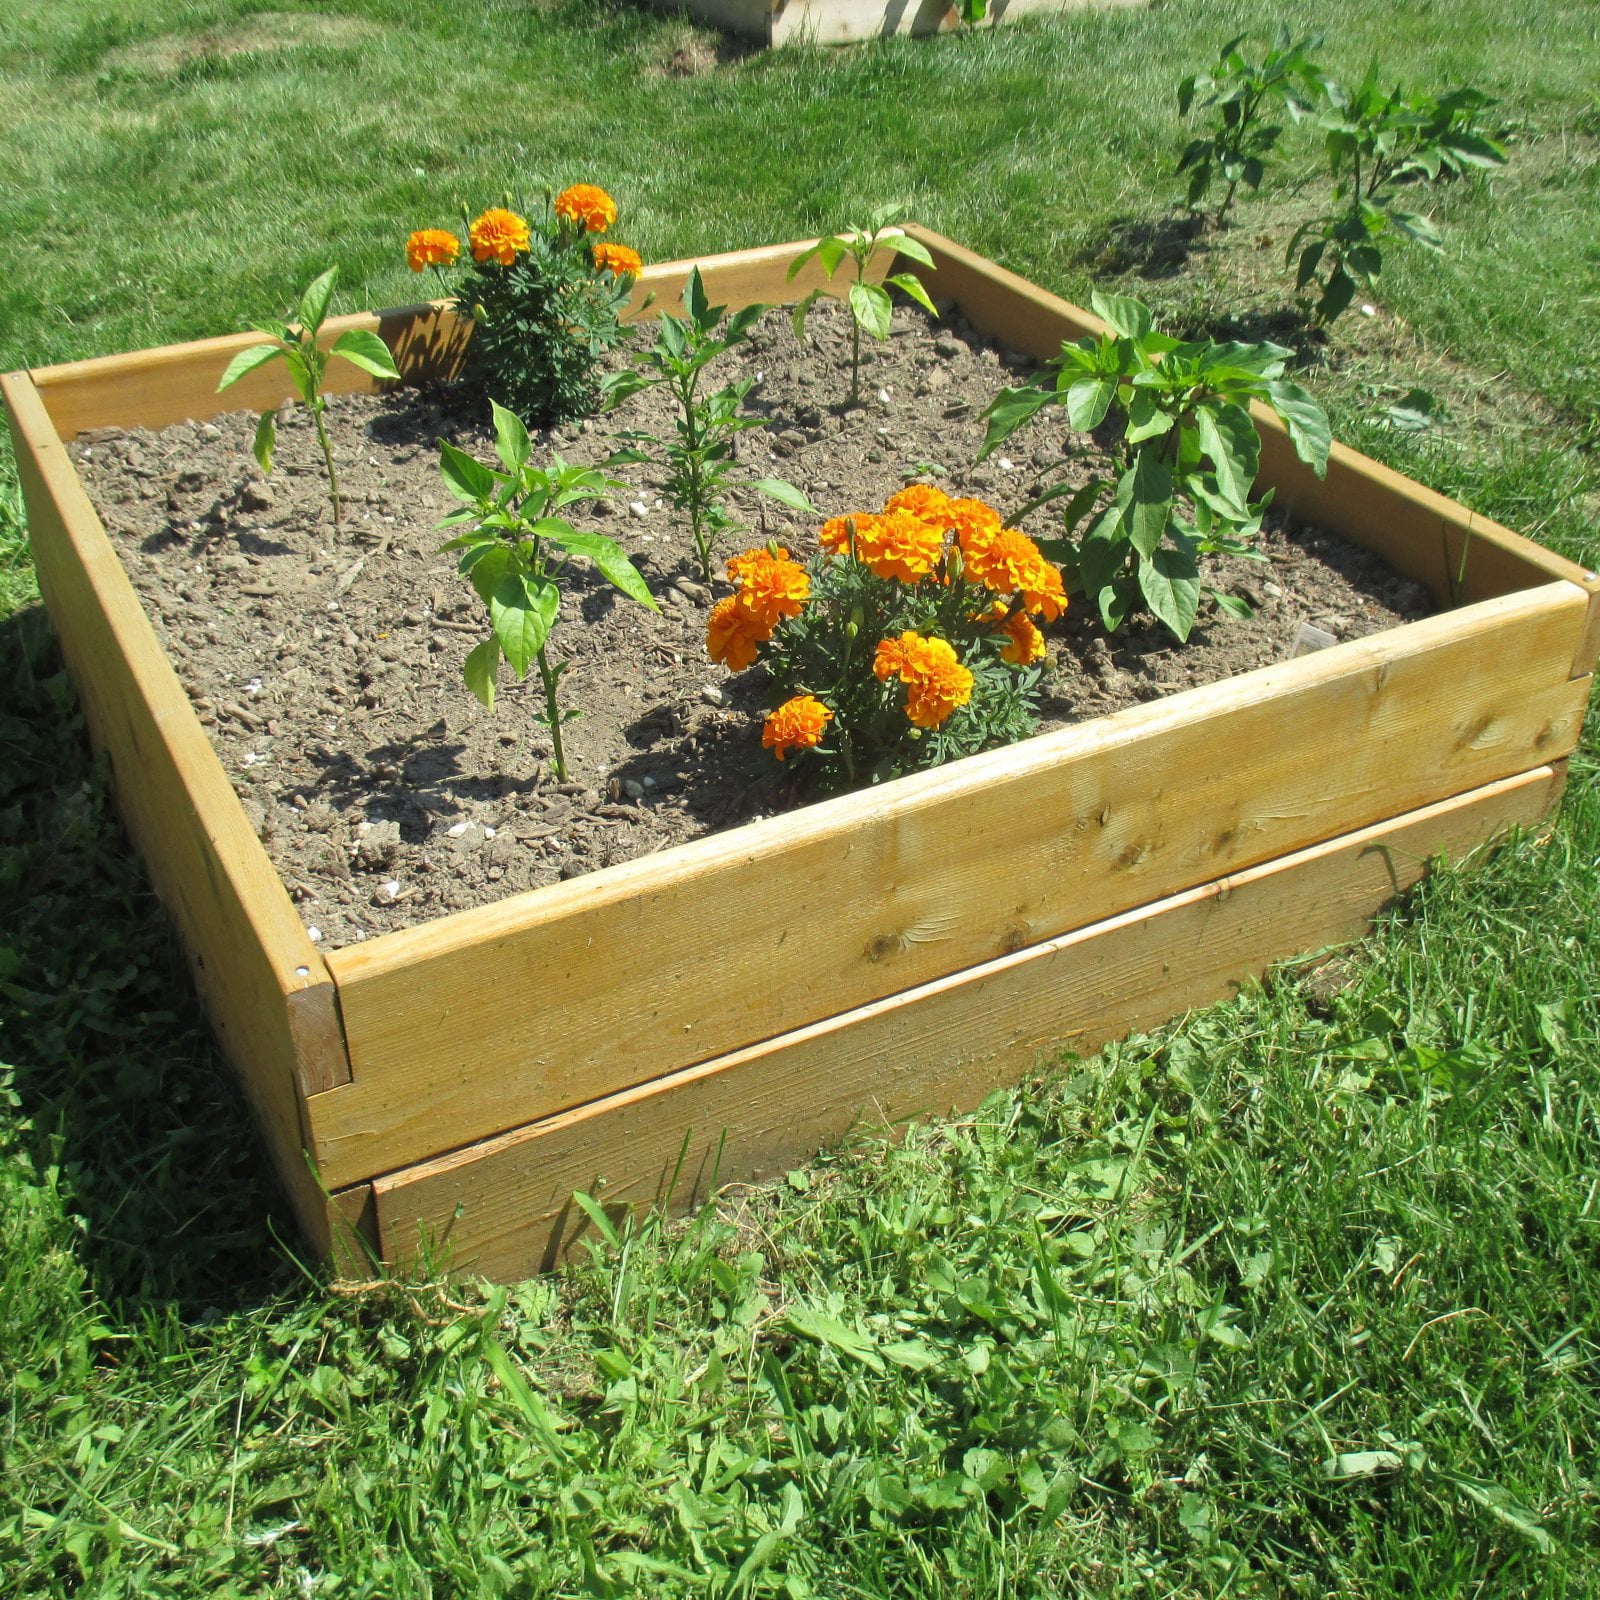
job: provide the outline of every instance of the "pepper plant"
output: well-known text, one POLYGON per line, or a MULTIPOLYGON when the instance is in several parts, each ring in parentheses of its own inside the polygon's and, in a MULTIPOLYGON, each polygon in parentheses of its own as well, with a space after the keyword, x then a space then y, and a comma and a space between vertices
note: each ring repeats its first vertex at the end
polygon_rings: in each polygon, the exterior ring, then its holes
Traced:
POLYGON ((602 497, 620 484, 597 469, 569 465, 556 453, 547 469, 533 466, 528 430, 515 413, 491 401, 500 471, 491 469, 442 439, 440 473, 447 487, 463 504, 439 523, 440 528, 467 526, 441 548, 460 552, 458 567, 489 608, 492 634, 469 653, 463 669, 466 685, 487 709, 494 709, 499 662, 503 656, 519 679, 537 664, 544 696, 543 710, 532 714, 550 730, 553 748, 552 771, 559 781, 568 775, 561 728, 580 713, 558 707, 558 688, 569 662, 551 659, 547 643, 559 616, 562 595, 560 580, 572 557, 583 557, 625 595, 652 610, 659 610, 644 579, 618 545, 606 536, 578 531, 560 512, 577 503, 602 497))
POLYGON ((636 370, 614 375, 608 382, 608 403, 615 404, 630 395, 658 385, 667 385, 676 403, 675 436, 667 439, 642 430, 626 430, 617 436, 627 447, 612 457, 613 462, 660 462, 667 472, 665 487, 674 507, 688 519, 701 578, 708 583, 713 579, 713 551, 721 537, 743 526, 727 512, 722 496, 731 489, 753 489, 795 510, 814 515, 816 510, 803 492, 785 480, 766 477, 752 479, 741 476, 734 445, 736 434, 764 425, 761 419, 739 414, 754 381, 748 378, 707 393, 702 389, 707 368, 721 354, 744 341, 749 328, 767 308, 761 305, 747 306, 725 320, 726 305, 710 305, 698 267, 693 268, 683 293, 687 318, 660 315, 654 345, 639 358, 636 370))
POLYGON ((1313 112, 1321 89, 1322 74, 1306 55, 1322 43, 1319 35, 1291 43, 1286 31, 1258 63, 1243 54, 1244 34, 1224 44, 1213 67, 1185 78, 1178 89, 1179 114, 1187 117, 1193 105, 1216 113, 1211 133, 1189 141, 1176 170, 1189 173, 1188 205, 1197 210, 1218 178, 1227 186, 1213 221, 1220 229, 1241 183, 1253 191, 1259 188, 1267 159, 1282 133, 1282 124, 1265 120, 1274 104, 1283 106, 1296 120, 1313 112))
POLYGON ((1376 61, 1353 91, 1326 79, 1327 110, 1319 117, 1332 187, 1332 209, 1296 229, 1286 252, 1285 265, 1297 264, 1297 289, 1317 283, 1321 293, 1314 312, 1319 322, 1330 323, 1349 306, 1359 285, 1371 286, 1382 272, 1383 242, 1393 234, 1437 251, 1443 245, 1430 220, 1399 205, 1399 190, 1418 181, 1432 181, 1505 165, 1505 147, 1480 129, 1480 114, 1496 102, 1468 86, 1438 96, 1381 89, 1376 61))
MULTIPOLYGON (((850 406, 860 403, 860 339, 863 329, 881 343, 890 336, 892 301, 887 287, 899 289, 936 317, 937 313, 920 280, 911 272, 888 275, 880 285, 866 281, 867 264, 876 248, 890 245, 901 255, 931 267, 934 263, 928 249, 899 226, 904 209, 896 205, 874 211, 863 224, 823 238, 794 258, 787 275, 791 282, 812 259, 818 259, 830 284, 842 264, 848 259, 854 267, 846 298, 852 327, 850 406)), ((807 315, 824 290, 813 289, 796 305, 792 319, 796 338, 803 341, 807 315)))
POLYGON ((1247 406, 1253 399, 1265 403, 1284 421, 1298 456, 1323 476, 1332 442, 1326 413, 1303 388, 1282 376, 1292 352, 1275 344, 1184 342, 1155 331, 1150 309, 1135 299, 1096 294, 1092 303, 1108 331, 1064 345, 1052 364, 1054 377, 1002 391, 987 411, 988 429, 979 461, 1047 406, 1060 406, 1074 431, 1090 432, 1112 418, 1117 428, 1114 476, 1094 478, 1077 489, 1064 482, 1050 486, 1012 516, 1013 523, 1042 505, 1067 497, 1064 538, 1039 542, 1045 554, 1062 562, 1070 580, 1096 603, 1107 629, 1114 630, 1142 604, 1182 642, 1195 624, 1201 590, 1198 556, 1215 552, 1249 556, 1269 498, 1252 503, 1249 496, 1259 465, 1259 439, 1247 406))
MULTIPOLYGON (((218 385, 218 393, 261 366, 278 359, 284 361, 297 394, 310 411, 324 459, 335 525, 342 521, 342 504, 332 449, 325 423, 326 399, 322 391, 329 358, 337 356, 375 376, 397 381, 401 378, 388 347, 374 331, 359 329, 345 330, 326 351, 319 346, 319 335, 327 314, 338 270, 336 266, 317 277, 299 297, 295 322, 251 324, 252 329, 267 336, 269 342, 248 347, 232 358, 218 385)), ((255 434, 253 451, 263 473, 271 474, 279 407, 263 412, 255 434)))

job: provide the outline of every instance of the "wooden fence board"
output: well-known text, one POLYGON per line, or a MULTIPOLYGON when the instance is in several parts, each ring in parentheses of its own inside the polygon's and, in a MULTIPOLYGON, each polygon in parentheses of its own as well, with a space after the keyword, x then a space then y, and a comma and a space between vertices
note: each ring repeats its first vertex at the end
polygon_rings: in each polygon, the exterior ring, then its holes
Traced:
POLYGON ((784 1032, 1411 808, 1571 753, 1581 725, 1587 686, 1566 676, 1587 616, 1584 592, 1560 582, 1410 625, 588 875, 330 953, 354 1077, 309 1102, 320 1160, 335 1187, 394 1170, 439 1151, 784 1032))
POLYGON ((574 1189, 597 1195, 608 1205, 698 1204, 722 1182, 773 1177, 844 1135, 860 1115, 879 1125, 968 1107, 1064 1048, 1087 1054, 1108 1040, 1228 995, 1276 959, 1358 935, 1377 911, 1415 881, 1435 854, 1461 855, 1511 825, 1533 825, 1559 798, 1564 769, 1547 766, 1382 823, 739 1053, 689 1069, 373 1183, 384 1258, 403 1263, 424 1239, 444 1242, 453 1268, 510 1280, 553 1265, 581 1234, 586 1218, 569 1200, 574 1189), (681 1156, 677 1191, 666 1191, 681 1156))

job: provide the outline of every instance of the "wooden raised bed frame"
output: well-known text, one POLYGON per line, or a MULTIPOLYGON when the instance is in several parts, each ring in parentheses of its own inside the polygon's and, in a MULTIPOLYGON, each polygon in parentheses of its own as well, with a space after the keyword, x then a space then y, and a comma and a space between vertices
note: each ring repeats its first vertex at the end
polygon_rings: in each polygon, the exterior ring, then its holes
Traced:
MULTIPOLYGON (((455 1267, 509 1278, 555 1262, 585 1223, 574 1189, 615 1202, 696 1202, 715 1182, 779 1172, 845 1132, 852 1121, 968 1107, 1060 1045, 1081 1051, 1226 994, 1270 962, 1356 934, 1439 853, 1462 854, 1511 824, 1532 825, 1556 802, 1580 729, 1600 641, 1600 579, 1339 445, 1323 482, 1298 463, 1276 419, 1260 413, 1264 480, 1292 510, 1371 548, 1455 609, 1403 627, 340 950, 321 951, 311 941, 171 668, 62 446, 84 428, 165 424, 285 399, 276 363, 219 397, 216 380, 247 334, 4 377, 41 586, 97 742, 109 752, 128 828, 181 932, 205 1003, 312 1244, 359 1268, 367 1252, 399 1267, 424 1239, 443 1244, 455 1267)), ((1094 317, 920 228, 937 266, 922 276, 986 332, 1041 358, 1099 325, 1094 317)), ((453 372, 464 338, 449 312, 430 306, 330 323, 379 329, 409 378, 453 372)), ((736 306, 804 294, 816 272, 785 282, 798 243, 702 261, 709 294, 736 306)), ((635 303, 676 308, 689 263, 648 268, 635 303)), ((373 386, 350 366, 334 364, 338 386, 373 386)))

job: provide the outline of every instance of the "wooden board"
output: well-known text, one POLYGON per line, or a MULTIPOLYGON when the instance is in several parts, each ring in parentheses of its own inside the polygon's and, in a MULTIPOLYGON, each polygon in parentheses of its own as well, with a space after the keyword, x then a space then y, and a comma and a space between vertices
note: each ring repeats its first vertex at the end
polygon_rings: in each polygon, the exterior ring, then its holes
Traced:
POLYGON ((446 1149, 808 1024, 1394 814, 1569 754, 1578 739, 1588 685, 1566 675, 1587 618, 1584 592, 1561 582, 1413 624, 585 876, 331 952, 354 1076, 310 1102, 319 1160, 335 1186, 377 1176, 446 1149))
MULTIPOLYGON (((688 0, 687 10, 697 21, 745 36, 771 48, 801 41, 827 45, 842 45, 902 34, 925 36, 969 26, 989 27, 1025 16, 1038 16, 1064 11, 1148 4, 1150 0, 991 0, 986 16, 979 23, 963 23, 958 7, 947 0, 688 0)), ((678 0, 652 0, 660 8, 675 11, 684 9, 678 0)))
POLYGON ((580 1235, 586 1218, 569 1200, 574 1189, 597 1195, 607 1204, 695 1206, 724 1182, 772 1177, 843 1136, 860 1117, 877 1125, 974 1106, 989 1092, 1066 1049, 1087 1054, 1108 1040, 1228 995, 1275 960, 1353 937, 1439 853, 1459 856, 1510 825, 1533 825, 1558 799, 1564 770, 1546 766, 1174 897, 759 1046, 694 1068, 373 1183, 384 1259, 403 1264, 423 1239, 444 1242, 453 1269, 509 1280, 552 1266, 580 1235), (666 1191, 681 1156, 677 1190, 666 1191))
MULTIPOLYGON (((1285 427, 1263 406, 1251 408, 1263 446, 1257 494, 1271 489, 1285 510, 1379 553, 1398 570, 1426 586, 1442 606, 1466 603, 1556 579, 1585 583, 1583 568, 1336 442, 1324 481, 1296 457, 1285 427)), ((931 295, 953 297, 978 328, 1042 361, 1056 355, 1062 343, 1105 331, 1100 319, 930 230, 913 224, 908 229, 934 254, 935 270, 903 263, 922 278, 931 295)))
POLYGON ((180 931, 218 1037, 241 1079, 303 1227, 320 1251, 329 1247, 326 1199, 305 1161, 304 1095, 349 1077, 332 983, 171 668, 27 375, 14 373, 0 380, 14 435, 39 581, 96 743, 109 754, 128 831, 180 931))

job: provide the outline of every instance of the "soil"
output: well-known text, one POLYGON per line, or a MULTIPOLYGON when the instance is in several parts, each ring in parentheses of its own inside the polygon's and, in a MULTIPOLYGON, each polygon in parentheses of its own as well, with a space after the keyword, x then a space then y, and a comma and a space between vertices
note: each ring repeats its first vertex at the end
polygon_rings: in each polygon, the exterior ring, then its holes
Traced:
MULTIPOLYGON (((310 420, 298 407, 283 414, 275 473, 263 481, 249 453, 256 417, 242 412, 155 432, 102 430, 80 436, 71 451, 171 659, 314 938, 336 947, 643 854, 805 802, 800 762, 780 767, 759 747, 760 670, 731 677, 704 654, 705 613, 727 586, 698 583, 689 539, 648 468, 625 468, 628 491, 581 523, 612 535, 627 549, 660 601, 658 616, 625 599, 581 562, 569 569, 555 648, 570 658, 562 704, 582 712, 565 730, 571 782, 548 777, 549 736, 530 716, 539 688, 502 672, 497 710, 486 713, 461 682, 463 658, 488 631, 484 608, 440 549, 436 521, 454 506, 438 475, 438 436, 492 461, 491 437, 457 390, 332 399, 328 413, 348 511, 335 530, 310 420)), ((1089 472, 1093 462, 1052 413, 1010 443, 1010 453, 973 470, 989 399, 1033 367, 951 316, 935 324, 918 310, 896 310, 890 341, 866 352, 862 406, 848 409, 848 321, 827 302, 812 313, 807 348, 795 344, 786 312, 771 311, 721 364, 717 381, 756 378, 747 406, 766 423, 739 439, 751 476, 788 477, 827 515, 873 508, 917 475, 1006 509, 1024 503, 1046 468, 1089 472)), ((1216 560, 1206 582, 1255 606, 1251 620, 1226 615, 1208 597, 1187 647, 1152 623, 1127 625, 1110 637, 1079 607, 1048 631, 1052 660, 1042 689, 1045 730, 1285 659, 1303 622, 1347 640, 1426 614, 1428 595, 1369 555, 1319 531, 1276 523, 1259 541, 1267 561, 1216 560)), ((659 389, 632 398, 614 418, 546 432, 541 442, 580 462, 605 455, 610 426, 671 431, 666 398, 659 389)), ((751 530, 724 543, 722 555, 772 536, 803 556, 816 550, 812 527, 758 496, 729 503, 751 530)), ((1054 531, 1048 509, 1023 524, 1038 535, 1054 531)))

